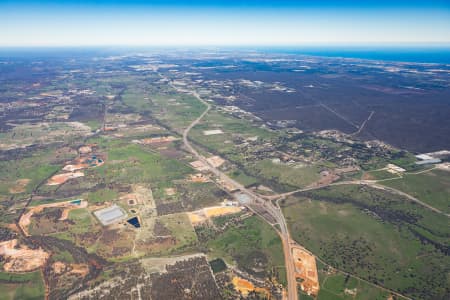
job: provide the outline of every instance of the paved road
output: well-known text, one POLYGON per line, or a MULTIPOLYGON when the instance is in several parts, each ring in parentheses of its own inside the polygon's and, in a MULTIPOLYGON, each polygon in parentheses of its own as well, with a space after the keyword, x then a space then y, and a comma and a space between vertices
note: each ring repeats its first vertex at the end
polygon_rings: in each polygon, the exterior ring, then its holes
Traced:
MULTIPOLYGON (((252 204, 256 204, 272 217, 275 219, 280 228, 280 236, 282 240, 283 249, 284 253, 288 287, 288 300, 298 300, 297 287, 297 283, 295 273, 295 268, 292 256, 291 248, 290 237, 286 222, 277 201, 277 206, 273 205, 271 200, 278 200, 293 194, 306 191, 318 189, 328 186, 347 185, 367 185, 376 188, 388 191, 395 194, 401 195, 435 212, 449 216, 449 215, 429 205, 410 195, 398 190, 392 188, 379 185, 374 181, 360 180, 339 182, 296 190, 291 192, 269 196, 262 196, 257 194, 252 191, 247 189, 241 184, 237 182, 210 164, 204 156, 200 155, 196 149, 189 143, 188 135, 191 129, 198 124, 211 109, 211 105, 200 97, 199 93, 191 92, 195 97, 206 106, 206 110, 183 131, 183 142, 188 151, 192 153, 197 159, 204 163, 215 176, 223 182, 234 187, 250 197, 252 204)), ((172 85, 175 90, 179 89, 172 85)), ((266 219, 270 225, 271 221, 266 219)))
MULTIPOLYGON (((188 151, 192 153, 195 157, 206 165, 210 171, 222 181, 238 189, 243 193, 250 197, 253 204, 257 204, 275 219, 280 227, 280 233, 282 241, 285 259, 288 287, 288 300, 298 300, 297 289, 297 283, 295 275, 295 270, 290 247, 290 239, 288 229, 283 215, 280 209, 274 206, 271 202, 264 199, 258 195, 247 189, 241 184, 232 179, 209 163, 204 156, 200 155, 196 149, 189 143, 188 135, 191 129, 198 124, 211 108, 211 105, 200 97, 201 96, 195 91, 191 93, 201 102, 206 106, 206 110, 183 131, 183 142, 188 151)), ((178 90, 176 86, 170 85, 176 90, 178 90)), ((270 221, 266 220, 270 225, 270 221)))
MULTIPOLYGON (((388 191, 395 194, 401 195, 435 212, 445 215, 449 217, 450 215, 443 212, 404 192, 388 187, 376 184, 376 181, 359 180, 338 182, 324 185, 301 189, 286 193, 269 196, 263 196, 256 194, 252 191, 247 189, 241 184, 237 182, 210 164, 204 156, 200 155, 196 149, 189 143, 188 135, 191 129, 198 124, 209 111, 211 109, 211 105, 200 97, 200 95, 195 91, 191 93, 201 102, 206 106, 206 110, 183 131, 183 142, 185 146, 196 158, 204 163, 208 167, 210 171, 222 181, 234 187, 249 196, 253 203, 258 205, 262 208, 275 219, 280 227, 280 236, 282 240, 287 277, 288 289, 288 300, 298 300, 297 287, 297 283, 295 273, 295 268, 291 250, 291 241, 286 222, 277 201, 276 206, 269 200, 278 200, 290 195, 300 192, 318 189, 328 186, 347 185, 355 184, 366 185, 376 188, 388 191)), ((176 90, 179 90, 176 86, 170 85, 176 90)), ((265 220, 270 224, 270 220, 265 220)))

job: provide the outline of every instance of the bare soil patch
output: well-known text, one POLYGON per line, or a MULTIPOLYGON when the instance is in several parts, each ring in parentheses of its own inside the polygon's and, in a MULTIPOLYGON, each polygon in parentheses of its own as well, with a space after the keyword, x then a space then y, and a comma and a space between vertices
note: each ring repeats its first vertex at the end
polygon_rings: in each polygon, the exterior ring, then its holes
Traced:
POLYGON ((48 258, 49 254, 41 248, 35 249, 31 249, 24 245, 18 245, 18 239, 12 239, 14 240, 5 241, 0 243, 0 254, 6 261, 3 266, 3 269, 8 272, 28 272, 33 271, 43 266, 48 258))
POLYGON ((292 248, 292 252, 295 265, 296 273, 296 277, 302 279, 302 281, 300 284, 301 289, 309 295, 313 295, 317 296, 319 291, 319 283, 318 274, 317 270, 315 257, 309 252, 305 249, 297 245, 292 248))
POLYGON ((74 178, 83 177, 85 173, 81 172, 70 172, 68 173, 59 174, 55 175, 48 180, 47 185, 51 185, 49 186, 55 185, 59 185, 64 183, 69 180, 74 178))

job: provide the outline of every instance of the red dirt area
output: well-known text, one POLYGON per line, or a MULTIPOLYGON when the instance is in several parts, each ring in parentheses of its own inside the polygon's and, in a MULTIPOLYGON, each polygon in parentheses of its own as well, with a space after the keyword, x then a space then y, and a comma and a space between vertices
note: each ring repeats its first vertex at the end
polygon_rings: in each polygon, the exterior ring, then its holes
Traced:
POLYGON ((270 297, 270 293, 266 288, 262 288, 256 287, 249 281, 245 279, 235 276, 232 280, 233 285, 234 285, 236 290, 240 292, 243 296, 247 296, 250 292, 254 291, 260 293, 264 293, 267 297, 268 300, 270 297))
POLYGON ((209 177, 206 176, 200 173, 196 173, 198 174, 189 175, 189 179, 188 179, 190 182, 201 183, 209 182, 210 181, 209 177))
POLYGON ((12 224, 8 224, 5 226, 15 232, 20 233, 20 229, 18 227, 15 223, 10 223, 12 224))
POLYGON ((309 295, 313 295, 317 296, 319 291, 319 282, 317 270, 315 257, 309 252, 305 249, 297 245, 292 247, 292 252, 295 265, 296 273, 296 277, 302 279, 302 281, 300 284, 301 289, 309 295))
POLYGON ((31 249, 24 245, 18 246, 18 242, 17 238, 12 240, 6 241, 0 243, 0 254, 6 261, 3 266, 3 269, 8 272, 27 272, 35 270, 39 268, 44 265, 46 261, 49 257, 49 253, 45 252, 42 248, 35 249, 31 249))
POLYGON ((84 176, 84 173, 82 172, 68 172, 70 173, 57 174, 52 177, 47 181, 47 185, 58 185, 62 184, 71 179, 84 176))
POLYGON ((58 261, 52 264, 52 268, 55 274, 59 275, 64 273, 68 273, 75 274, 82 276, 86 276, 89 272, 89 266, 86 264, 66 264, 62 262, 58 261))

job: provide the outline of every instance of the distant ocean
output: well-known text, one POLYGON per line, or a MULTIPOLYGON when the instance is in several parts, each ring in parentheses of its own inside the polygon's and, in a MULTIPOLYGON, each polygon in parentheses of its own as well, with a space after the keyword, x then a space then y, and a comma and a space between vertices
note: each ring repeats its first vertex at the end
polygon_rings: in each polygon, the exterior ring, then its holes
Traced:
POLYGON ((336 48, 315 48, 268 48, 260 49, 263 51, 276 53, 299 54, 318 56, 332 57, 353 58, 389 61, 404 62, 435 63, 450 64, 450 46, 446 47, 423 47, 409 48, 403 47, 393 48, 346 48, 342 47, 336 48))
MULTIPOLYGON (((322 46, 297 48, 291 47, 258 47, 254 48, 246 47, 213 47, 217 50, 240 50, 244 51, 253 50, 269 53, 299 54, 315 56, 351 58, 389 61, 404 62, 435 63, 450 64, 450 45, 439 47, 435 46, 425 47, 413 47, 409 48, 405 47, 367 48, 359 47, 332 47, 322 46)), ((75 47, 9 48, 0 48, 0 57, 22 57, 31 56, 53 58, 59 57, 76 56, 85 56, 107 54, 115 54, 117 55, 138 50, 153 50, 160 51, 165 47, 75 47)), ((194 47, 189 50, 204 50, 204 47, 194 47)), ((176 48, 167 47, 167 49, 176 50, 176 48)), ((182 50, 187 50, 190 48, 185 46, 182 50)))

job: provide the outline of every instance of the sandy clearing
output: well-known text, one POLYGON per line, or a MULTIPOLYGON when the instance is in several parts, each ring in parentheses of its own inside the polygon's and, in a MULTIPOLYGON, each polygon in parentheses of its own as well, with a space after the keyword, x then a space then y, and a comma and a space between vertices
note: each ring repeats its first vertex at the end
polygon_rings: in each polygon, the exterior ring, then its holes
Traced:
POLYGON ((192 225, 195 226, 199 224, 203 223, 209 220, 214 217, 231 214, 236 213, 237 213, 243 210, 243 207, 237 206, 228 206, 222 205, 224 206, 216 206, 204 208, 196 211, 188 212, 187 214, 192 225))
POLYGON ((242 211, 242 207, 234 206, 218 206, 216 207, 209 207, 204 209, 205 213, 205 215, 209 218, 224 215, 236 213, 242 211))
POLYGON ((3 269, 8 272, 27 272, 35 270, 40 267, 44 265, 50 254, 40 248, 33 250, 24 245, 18 246, 18 242, 17 238, 12 240, 6 241, 0 243, 0 256, 4 257, 6 261, 3 266, 3 269))
POLYGON ((188 217, 192 225, 194 226, 198 224, 200 224, 206 221, 207 220, 206 216, 203 215, 205 214, 194 212, 188 212, 188 217))
POLYGON ((206 171, 208 170, 208 166, 206 164, 199 160, 192 162, 189 164, 195 169, 198 171, 206 171))
POLYGON ((86 168, 89 166, 86 164, 69 164, 65 166, 64 166, 62 170, 65 171, 71 172, 86 168))
POLYGON ((55 185, 59 185, 71 179, 72 179, 85 176, 83 172, 71 172, 67 173, 59 174, 55 175, 48 180, 47 185, 51 186, 55 185))
POLYGON ((207 136, 210 135, 224 134, 223 133, 223 131, 219 129, 214 129, 216 130, 207 130, 203 131, 203 134, 207 136))
POLYGON ((301 289, 309 295, 318 295, 319 289, 319 282, 317 270, 315 257, 309 252, 305 249, 297 245, 292 247, 292 252, 295 265, 296 273, 296 277, 303 280, 300 284, 301 289))

